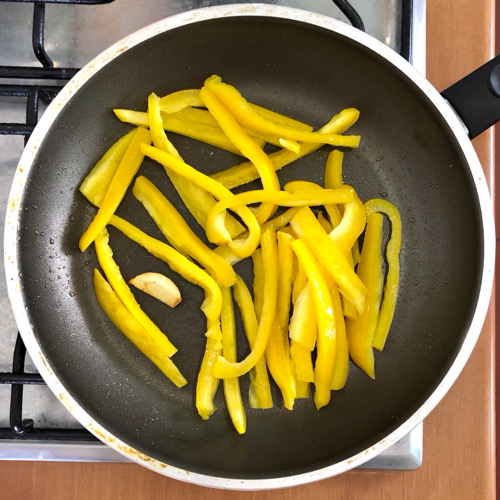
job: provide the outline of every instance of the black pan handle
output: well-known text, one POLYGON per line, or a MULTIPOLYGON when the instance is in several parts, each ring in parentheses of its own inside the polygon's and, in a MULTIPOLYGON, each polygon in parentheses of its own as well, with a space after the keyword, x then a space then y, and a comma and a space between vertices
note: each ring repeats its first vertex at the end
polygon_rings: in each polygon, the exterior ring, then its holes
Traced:
POLYGON ((500 55, 494 58, 442 92, 441 95, 448 100, 462 120, 468 130, 471 139, 490 127, 500 120, 500 55))

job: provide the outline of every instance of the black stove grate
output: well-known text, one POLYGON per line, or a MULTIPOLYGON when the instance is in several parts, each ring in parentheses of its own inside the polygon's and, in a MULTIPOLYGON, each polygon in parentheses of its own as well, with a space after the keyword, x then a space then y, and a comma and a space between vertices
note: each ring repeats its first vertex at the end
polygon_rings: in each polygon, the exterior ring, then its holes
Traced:
MULTIPOLYGON (((0 2, 20 2, 33 4, 32 46, 35 55, 42 66, 0 66, 0 82, 7 80, 28 82, 24 84, 0 83, 0 97, 21 97, 26 99, 26 116, 25 123, 0 123, 0 135, 23 135, 26 143, 38 120, 40 104, 48 105, 66 83, 70 79, 78 72, 78 68, 56 68, 45 49, 44 41, 45 25, 45 3, 94 5, 110 3, 115 0, 0 0, 0 2), (45 85, 43 81, 50 81, 51 85, 45 85)), ((25 372, 26 349, 19 333, 15 343, 11 372, 0 373, 0 384, 11 385, 11 394, 9 414, 10 418, 9 427, 0 428, 0 439, 70 441, 91 441, 98 440, 91 433, 83 429, 36 428, 32 419, 23 419, 23 389, 25 385, 44 385, 41 375, 25 372)), ((411 46, 412 12, 413 0, 405 0, 403 6, 401 32, 401 55, 409 60, 411 46)), ((352 25, 364 31, 364 23, 354 8, 345 0, 332 0, 347 18, 352 25)))

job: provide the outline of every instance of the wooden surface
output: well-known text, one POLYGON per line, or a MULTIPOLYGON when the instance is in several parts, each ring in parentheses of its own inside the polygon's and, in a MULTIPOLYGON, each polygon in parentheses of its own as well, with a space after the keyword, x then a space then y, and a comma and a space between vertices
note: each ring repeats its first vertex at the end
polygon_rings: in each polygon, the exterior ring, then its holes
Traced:
MULTIPOLYGON (((495 476, 493 355, 494 349, 494 314, 492 308, 478 344, 467 366, 455 385, 424 423, 424 464, 419 470, 408 472, 353 471, 340 476, 309 485, 289 489, 264 492, 234 492, 206 489, 169 479, 132 464, 106 464, 7 462, 0 462, 0 499, 19 500, 121 499, 153 498, 157 500, 196 499, 254 499, 284 500, 327 499, 399 500, 420 499, 486 500, 495 498, 495 476)), ((440 91, 489 58, 492 52, 493 33, 492 29, 494 0, 427 0, 428 64, 427 76, 440 91)), ((487 174, 491 179, 492 149, 492 132, 487 132, 473 142, 487 174)))

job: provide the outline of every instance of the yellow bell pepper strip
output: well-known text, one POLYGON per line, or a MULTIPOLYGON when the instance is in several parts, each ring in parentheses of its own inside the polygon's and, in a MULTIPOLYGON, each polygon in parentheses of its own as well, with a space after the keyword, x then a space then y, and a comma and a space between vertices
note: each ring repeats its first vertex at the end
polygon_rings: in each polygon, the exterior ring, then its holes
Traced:
POLYGON ((183 254, 191 257, 208 270, 220 287, 228 287, 234 285, 235 275, 233 268, 227 261, 212 250, 197 236, 175 208, 153 183, 143 176, 139 176, 134 183, 133 194, 144 206, 170 244, 183 254))
POLYGON ((305 240, 299 238, 292 243, 292 247, 308 277, 310 288, 311 288, 318 320, 317 353, 314 372, 314 383, 315 387, 314 400, 317 410, 329 403, 331 395, 331 384, 336 353, 336 326, 335 315, 331 297, 327 283, 313 254, 305 240))
MULTIPOLYGON (((245 333, 251 349, 253 349, 257 335, 258 327, 258 323, 253 301, 249 291, 245 283, 239 275, 236 275, 236 280, 233 286, 233 292, 234 298, 239 308, 245 333)), ((265 358, 264 355, 250 371, 249 402, 251 408, 259 408, 263 409, 273 407, 273 402, 265 358)))
MULTIPOLYGON (((262 226, 262 232, 267 229, 271 229, 275 231, 283 230, 287 226, 294 215, 301 207, 292 207, 285 211, 281 214, 265 222, 262 226)), ((234 254, 228 246, 227 244, 218 246, 213 251, 224 258, 229 264, 234 265, 243 259, 234 254)), ((249 234, 243 233, 237 237, 240 238, 246 238, 249 234)))
POLYGON ((151 135, 149 131, 139 127, 136 131, 118 167, 96 215, 80 239, 79 243, 79 247, 82 252, 91 244, 106 225, 123 198, 127 189, 142 163, 144 156, 141 150, 141 144, 151 142, 151 135))
POLYGON ((375 378, 374 365, 374 358, 372 345, 379 314, 379 309, 383 285, 381 245, 382 241, 382 230, 383 216, 378 213, 372 213, 369 217, 367 222, 363 246, 361 253, 361 259, 356 272, 367 288, 367 293, 365 310, 355 319, 347 318, 346 327, 350 356, 355 363, 372 378, 375 378))
MULTIPOLYGON (((366 217, 363 212, 360 206, 360 200, 356 198, 351 205, 342 226, 334 233, 330 232, 330 236, 340 243, 345 250, 356 237, 357 231, 362 231, 362 228, 366 221, 366 217), (356 217, 356 224, 352 223, 356 217), (352 233, 349 232, 352 228, 352 233)), ((342 167, 344 154, 338 150, 334 150, 328 155, 325 167, 324 187, 334 189, 343 186, 342 167)), ((341 205, 337 207, 330 206, 328 212, 334 227, 341 225, 345 207, 341 205)), ((355 265, 359 262, 359 248, 358 242, 356 239, 351 248, 346 254, 349 262, 354 269, 355 265)), ((348 301, 344 301, 343 304, 344 315, 347 317, 356 318, 357 313, 353 305, 348 301)))
POLYGON ((212 208, 209 213, 207 219, 207 236, 209 240, 215 243, 226 243, 241 257, 247 257, 252 252, 246 253, 252 248, 250 244, 246 242, 251 239, 251 232, 246 240, 231 239, 231 238, 224 226, 224 222, 227 209, 231 209, 237 212, 249 204, 253 203, 271 201, 273 204, 291 207, 296 206, 322 205, 326 203, 342 203, 351 199, 354 194, 354 190, 349 187, 345 187, 338 190, 325 190, 321 188, 315 190, 303 191, 296 193, 290 193, 283 191, 272 191, 260 190, 248 191, 220 199, 212 208), (240 249, 238 254, 236 248, 240 249))
POLYGON ((278 273, 278 288, 276 313, 273 330, 270 335, 265 354, 268 368, 273 378, 280 389, 283 397, 284 406, 292 411, 296 394, 296 386, 291 364, 287 330, 291 296, 293 264, 294 255, 291 245, 293 237, 283 232, 278 232, 277 235, 279 268, 278 273))
POLYGON ((307 284, 307 277, 305 273, 301 267, 297 271, 293 284, 292 291, 292 303, 295 308, 295 306, 298 298, 300 294, 307 284))
POLYGON ((93 279, 95 292, 99 303, 104 311, 113 323, 143 354, 159 368, 162 373, 174 383, 177 387, 181 387, 187 384, 187 381, 180 372, 167 353, 162 345, 158 344, 155 340, 135 318, 123 304, 113 289, 97 269, 94 269, 94 277, 93 279))
MULTIPOLYGON (((244 162, 211 175, 213 178, 229 189, 235 188, 257 179, 259 175, 256 168, 252 162, 244 162)), ((268 155, 275 169, 278 170, 287 165, 319 149, 322 144, 312 143, 300 143, 300 154, 285 149, 272 153, 268 155)), ((353 108, 348 108, 333 117, 329 122, 318 130, 323 133, 342 133, 357 121, 359 115, 359 111, 353 108)))
POLYGON ((135 128, 122 137, 112 145, 95 165, 79 187, 80 191, 90 203, 98 207, 100 206, 116 171, 132 139, 136 132, 135 128))
MULTIPOLYGON (((160 103, 161 111, 169 114, 179 112, 192 107, 199 108, 205 106, 199 95, 201 89, 187 89, 172 93, 161 98, 160 103)), ((252 103, 248 104, 259 114, 278 123, 294 127, 298 129, 310 131, 313 129, 310 125, 303 123, 285 115, 283 115, 271 110, 252 103)))
POLYGON ((109 283, 123 304, 130 313, 142 326, 154 340, 158 345, 162 346, 163 351, 167 353, 168 356, 172 356, 177 350, 167 337, 140 307, 133 294, 122 275, 120 270, 113 258, 113 252, 109 244, 109 235, 107 229, 104 229, 98 236, 95 241, 95 245, 98 261, 109 283))
POLYGON ((214 322, 219 319, 222 302, 220 288, 211 276, 186 257, 167 244, 148 235, 127 221, 115 215, 111 218, 110 223, 130 239, 143 247, 154 256, 167 263, 173 271, 179 274, 187 280, 203 288, 205 295, 205 299, 201 307, 202 310, 209 320, 214 322))
POLYGON ((290 352, 296 380, 300 382, 314 382, 314 372, 310 349, 292 339, 290 343, 290 352))
POLYGON ((264 354, 274 323, 276 310, 278 287, 278 262, 276 236, 273 230, 267 230, 262 234, 261 241, 262 255, 265 272, 262 311, 256 340, 254 346, 246 357, 242 361, 234 363, 229 361, 220 355, 214 367, 214 375, 220 378, 237 377, 246 373, 255 366, 258 361, 264 354))
POLYGON ((250 129, 262 133, 273 134, 284 139, 301 141, 313 143, 330 144, 336 146, 350 147, 355 148, 359 146, 360 139, 360 135, 346 136, 335 134, 328 134, 320 132, 310 132, 281 124, 277 124, 271 120, 267 119, 255 112, 249 104, 233 86, 223 83, 220 77, 214 75, 206 80, 204 84, 204 89, 209 89, 215 96, 230 112, 241 125, 250 129))
POLYGON ((159 98, 155 93, 151 93, 148 98, 148 110, 147 114, 149 127, 151 134, 154 146, 173 155, 178 157, 180 156, 177 150, 167 137, 164 130, 163 123, 160 111, 159 98))
MULTIPOLYGON (((185 119, 183 116, 179 116, 180 112, 173 115, 165 115, 161 118, 161 122, 163 130, 185 136, 238 155, 241 153, 231 142, 220 128, 220 127, 185 119)), ((148 113, 125 109, 114 109, 115 115, 123 122, 132 124, 138 126, 148 127, 150 123, 150 119, 148 117, 148 113)), ((255 138, 262 146, 266 141, 261 138, 255 138)))
MULTIPOLYGON (((223 348, 222 353, 225 358, 232 362, 236 362, 236 338, 234 312, 233 308, 232 297, 230 288, 224 287, 221 289, 222 295, 221 328, 222 332, 222 342, 223 348)), ((240 435, 246 432, 246 418, 240 391, 239 379, 237 378, 224 378, 223 385, 226 405, 231 419, 235 428, 240 435)))
MULTIPOLYGON (((252 253, 258 245, 261 232, 260 226, 253 212, 246 205, 235 207, 234 210, 241 218, 249 230, 247 239, 233 240, 230 233, 225 225, 227 218, 223 215, 214 222, 212 232, 207 225, 207 236, 213 243, 228 243, 233 252, 242 257, 246 257, 252 253)), ((181 176, 209 193, 219 199, 226 198, 230 199, 235 196, 228 190, 219 183, 185 163, 181 160, 156 148, 149 146, 145 146, 143 150, 144 154, 163 165, 167 169, 172 171, 177 175, 181 176)))
POLYGON ((257 321, 260 323, 262 314, 264 298, 264 294, 265 272, 262 254, 262 249, 258 248, 251 256, 253 267, 253 282, 252 282, 254 298, 254 304, 257 321))
POLYGON ((342 305, 338 289, 338 287, 334 284, 330 289, 331 296, 336 320, 336 351, 333 374, 331 384, 331 390, 341 390, 345 385, 347 380, 349 367, 349 349, 347 339, 345 321, 342 305))
POLYGON ((199 96, 199 89, 186 89, 174 92, 165 96, 161 97, 159 102, 161 111, 168 113, 172 113, 177 112, 185 108, 193 106, 200 107, 204 105, 199 96))
POLYGON ((220 332, 220 325, 219 321, 213 323, 207 319, 207 337, 204 355, 202 361, 198 375, 195 396, 195 404, 198 412, 202 419, 206 420, 213 414, 216 409, 214 403, 214 399, 220 380, 213 376, 213 367, 216 361, 222 352, 222 336, 220 332), (216 335, 210 334, 214 329, 218 331, 220 339, 214 338, 216 335))
POLYGON ((305 207, 296 213, 291 222, 292 227, 296 233, 300 238, 304 238, 307 243, 320 263, 336 282, 342 295, 354 305, 357 311, 361 313, 365 308, 366 287, 362 281, 355 273, 340 247, 323 229, 312 213, 309 207, 305 207))
POLYGON ((337 188, 343 185, 342 169, 343 159, 344 154, 340 151, 335 149, 328 154, 325 166, 325 171, 324 184, 325 188, 337 188))
POLYGON ((386 249, 387 262, 388 266, 386 281, 376 329, 374 334, 373 347, 382 352, 391 325, 394 313, 399 283, 399 255, 401 247, 401 241, 402 235, 400 215, 396 207, 391 203, 386 200, 380 199, 372 199, 364 203, 368 214, 376 212, 385 214, 389 218, 391 225, 391 234, 386 249))
POLYGON ((316 343, 317 333, 317 318, 315 310, 311 287, 307 284, 299 294, 295 302, 293 312, 290 320, 289 333, 290 339, 302 345, 310 351, 314 349, 316 343))
MULTIPOLYGON (((280 184, 275 170, 266 153, 252 140, 229 112, 207 88, 203 87, 200 92, 200 96, 211 113, 215 118, 224 132, 235 146, 240 150, 241 154, 249 159, 257 168, 262 184, 264 190, 275 191, 280 191, 280 184)), ((256 212, 256 217, 260 224, 264 223, 274 212, 277 208, 271 203, 264 203, 256 212)))

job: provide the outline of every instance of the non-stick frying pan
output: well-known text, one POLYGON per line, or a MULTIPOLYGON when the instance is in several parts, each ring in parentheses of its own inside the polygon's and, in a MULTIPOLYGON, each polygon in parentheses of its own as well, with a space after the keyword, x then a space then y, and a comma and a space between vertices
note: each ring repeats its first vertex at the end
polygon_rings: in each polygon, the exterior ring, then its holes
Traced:
MULTIPOLYGON (((432 410, 457 377, 477 340, 489 302, 494 262, 494 230, 491 204, 483 172, 462 124, 445 100, 398 55, 363 33, 325 17, 287 8, 242 5, 203 9, 166 19, 126 38, 93 61, 70 82, 46 112, 30 140, 17 171, 8 208, 6 232, 6 263, 9 292, 18 325, 31 357, 52 390, 84 425, 109 445, 142 464, 179 479, 212 486, 247 489, 290 486, 337 474, 363 463, 404 436, 432 410), (180 284, 184 302, 172 311, 143 295, 138 297, 144 308, 180 349, 174 359, 190 383, 179 391, 116 330, 99 307, 92 286, 92 270, 98 265, 92 248, 81 254, 76 243, 96 211, 78 192, 78 185, 106 149, 130 128, 113 117, 113 107, 144 109, 150 91, 162 95, 184 88, 199 88, 210 74, 218 74, 251 101, 320 127, 344 107, 357 107, 362 115, 351 131, 362 135, 361 147, 345 153, 345 182, 354 186, 363 200, 381 196, 393 202, 401 212, 403 228, 400 289, 393 325, 384 352, 376 354, 376 380, 372 380, 352 364, 345 389, 335 393, 329 406, 317 412, 311 399, 297 401, 293 411, 286 410, 274 386, 275 408, 268 410, 247 409, 247 433, 240 436, 232 428, 220 390, 215 400, 219 410, 206 422, 197 415, 194 405, 195 381, 205 342, 200 290, 175 277, 168 267, 110 228, 112 248, 125 278, 153 269, 171 276, 180 284)), ((238 158, 183 138, 171 136, 185 160, 208 174, 239 162, 238 158)), ((301 178, 321 182, 327 147, 281 170, 282 182, 301 178)), ((118 213, 156 237, 160 235, 140 204, 128 193, 118 213)), ((147 159, 140 172, 158 185, 190 221, 161 166, 147 159)), ((244 262, 236 268, 248 281, 252 268, 244 262)), ((242 393, 247 394, 248 382, 242 379, 242 393)), ((248 349, 240 342, 240 357, 248 349)))

